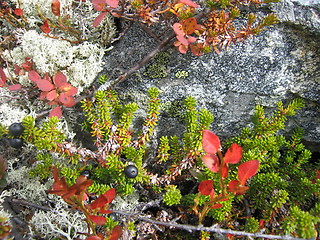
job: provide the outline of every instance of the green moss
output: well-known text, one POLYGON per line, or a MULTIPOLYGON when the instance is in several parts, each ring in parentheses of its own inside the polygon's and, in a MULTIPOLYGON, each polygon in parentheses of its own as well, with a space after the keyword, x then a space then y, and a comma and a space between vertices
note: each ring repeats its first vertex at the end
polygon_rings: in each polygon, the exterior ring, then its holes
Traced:
POLYGON ((149 64, 146 68, 146 70, 143 75, 153 79, 156 78, 164 78, 168 76, 168 68, 167 66, 169 62, 169 57, 170 57, 169 53, 165 52, 161 52, 156 55, 152 64, 149 64))
POLYGON ((181 193, 179 189, 176 188, 178 187, 174 185, 170 185, 165 188, 166 192, 163 197, 163 202, 169 206, 176 205, 174 204, 179 204, 182 197, 181 193))

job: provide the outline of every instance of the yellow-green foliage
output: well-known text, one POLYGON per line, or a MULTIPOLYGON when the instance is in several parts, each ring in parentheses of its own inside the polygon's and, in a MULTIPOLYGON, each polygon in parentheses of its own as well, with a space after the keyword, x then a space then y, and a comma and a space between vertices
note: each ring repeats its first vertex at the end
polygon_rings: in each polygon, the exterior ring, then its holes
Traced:
POLYGON ((174 204, 179 204, 182 197, 180 190, 179 189, 178 190, 176 185, 169 185, 165 188, 166 192, 163 197, 163 202, 169 206, 176 205, 174 204))
POLYGON ((22 121, 22 123, 24 127, 24 131, 22 136, 24 140, 28 142, 33 144, 35 146, 40 150, 55 150, 56 148, 56 143, 61 143, 64 141, 65 137, 64 133, 56 127, 59 121, 58 117, 53 117, 49 118, 46 122, 44 122, 41 128, 36 127, 35 124, 35 120, 34 118, 30 116, 26 116, 22 121))
MULTIPOLYGON (((301 210, 298 206, 293 206, 291 207, 290 208, 290 216, 288 216, 285 220, 283 225, 283 229, 284 229, 286 234, 297 234, 299 238, 310 239, 317 237, 317 232, 314 226, 320 222, 319 215, 313 215, 306 211, 301 210)), ((313 212, 319 214, 319 210, 320 208, 319 203, 314 207, 318 209, 317 210, 313 212)))

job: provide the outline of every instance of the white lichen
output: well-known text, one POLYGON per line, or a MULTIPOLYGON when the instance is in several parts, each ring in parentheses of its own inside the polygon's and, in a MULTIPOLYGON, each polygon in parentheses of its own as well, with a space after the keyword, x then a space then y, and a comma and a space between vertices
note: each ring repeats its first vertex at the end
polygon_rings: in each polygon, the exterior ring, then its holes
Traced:
POLYGON ((54 196, 52 200, 54 203, 54 208, 50 211, 45 212, 43 211, 36 211, 34 215, 29 223, 32 227, 30 227, 30 235, 36 234, 40 234, 46 237, 46 239, 51 239, 56 237, 60 238, 63 237, 68 240, 77 239, 84 239, 86 235, 82 235, 78 233, 87 233, 87 227, 86 223, 84 219, 84 215, 78 211, 74 211, 71 213, 69 208, 67 204, 59 197, 54 196))
MULTIPOLYGON (((77 88, 79 93, 92 84, 98 74, 102 69, 104 49, 97 44, 94 44, 86 42, 74 46, 70 43, 66 41, 49 38, 37 33, 35 30, 30 30, 21 35, 19 40, 21 44, 10 52, 5 50, 4 56, 15 64, 21 65, 21 63, 25 62, 25 58, 31 58, 37 72, 42 75, 48 73, 52 76, 58 71, 63 72, 67 77, 67 81, 77 88)), ((24 86, 28 84, 25 76, 23 76, 20 83, 24 86)))

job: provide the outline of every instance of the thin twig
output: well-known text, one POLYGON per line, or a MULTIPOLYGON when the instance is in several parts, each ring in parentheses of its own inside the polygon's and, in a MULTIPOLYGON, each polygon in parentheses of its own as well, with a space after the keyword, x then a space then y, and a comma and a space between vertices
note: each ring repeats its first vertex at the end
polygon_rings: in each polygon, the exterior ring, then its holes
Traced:
POLYGON ((53 210, 49 207, 42 206, 32 203, 28 202, 24 200, 18 199, 12 198, 14 199, 10 199, 10 202, 17 204, 31 207, 39 209, 45 211, 51 211, 53 210))
MULTIPOLYGON (((166 227, 182 229, 188 231, 188 232, 197 231, 213 232, 227 235, 228 234, 234 235, 241 236, 260 238, 275 239, 296 240, 308 240, 308 239, 299 238, 293 237, 287 235, 283 236, 258 233, 250 233, 242 231, 238 231, 229 229, 223 229, 218 226, 219 225, 214 225, 210 227, 204 227, 203 225, 193 226, 191 225, 174 223, 173 221, 167 222, 163 222, 140 216, 136 214, 121 211, 113 210, 115 213, 128 216, 136 220, 140 220, 146 222, 148 222, 155 225, 161 225, 166 227)), ((314 240, 316 238, 312 238, 309 240, 314 240)))

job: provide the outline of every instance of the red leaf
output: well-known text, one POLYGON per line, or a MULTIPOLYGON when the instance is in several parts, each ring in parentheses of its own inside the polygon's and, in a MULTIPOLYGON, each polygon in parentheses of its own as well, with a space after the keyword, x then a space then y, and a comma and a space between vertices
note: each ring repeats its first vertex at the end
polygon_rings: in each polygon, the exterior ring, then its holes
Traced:
POLYGON ((118 6, 118 0, 106 0, 106 3, 112 8, 117 8, 118 6))
POLYGON ((223 207, 223 205, 219 203, 216 203, 218 204, 213 204, 215 205, 211 206, 211 209, 217 209, 223 207))
POLYGON ((184 36, 185 34, 184 30, 183 32, 183 27, 181 23, 174 23, 173 25, 173 29, 177 36, 184 36))
POLYGON ((237 144, 233 143, 229 148, 226 153, 224 157, 224 162, 227 163, 235 164, 239 162, 241 162, 240 161, 242 157, 242 147, 237 144))
POLYGON ((74 87, 70 84, 69 83, 65 83, 61 85, 58 89, 62 92, 64 92, 67 96, 71 96, 75 95, 78 91, 78 89, 74 87))
POLYGON ((53 0, 51 6, 52 13, 56 16, 60 16, 60 4, 59 0, 53 0))
POLYGON ((100 195, 96 200, 91 203, 91 208, 94 209, 101 208, 105 205, 112 202, 116 195, 116 192, 114 188, 108 189, 105 193, 100 195))
POLYGON ((106 220, 106 218, 102 216, 91 215, 89 216, 91 221, 100 226, 105 224, 106 220))
POLYGON ((250 160, 250 161, 243 163, 239 166, 238 171, 238 177, 240 181, 241 185, 245 185, 247 180, 256 174, 259 168, 260 163, 259 162, 258 160, 250 160))
POLYGON ((14 91, 21 90, 21 85, 19 84, 15 84, 8 87, 10 88, 8 88, 10 91, 14 91))
POLYGON ((5 73, 3 69, 0 67, 0 87, 2 87, 6 84, 6 80, 7 78, 5 73))
POLYGON ((246 186, 242 186, 241 183, 237 180, 233 180, 229 182, 228 189, 229 192, 233 192, 237 195, 243 195, 249 188, 246 186))
POLYGON ((214 193, 213 184, 213 180, 205 180, 200 183, 198 187, 198 192, 199 190, 200 194, 207 196, 211 194, 213 191, 214 193))
POLYGON ((47 18, 44 22, 44 24, 40 26, 40 28, 42 31, 42 32, 46 33, 50 33, 51 31, 50 27, 49 26, 47 18))
POLYGON ((49 115, 49 117, 51 117, 55 116, 59 118, 62 116, 62 110, 60 106, 58 106, 53 109, 51 111, 49 115))
POLYGON ((84 240, 101 240, 104 239, 97 236, 91 236, 89 237, 88 237, 84 240))
POLYGON ((107 199, 102 195, 101 194, 98 198, 93 201, 90 205, 92 209, 102 208, 106 203, 107 205, 107 199))
POLYGON ((183 54, 186 54, 188 50, 188 46, 181 44, 178 48, 179 52, 183 54))
POLYGON ((199 8, 199 5, 190 0, 180 0, 180 3, 182 3, 191 7, 197 8, 198 6, 199 8))
POLYGON ((21 8, 17 8, 14 10, 14 14, 16 14, 18 16, 22 16, 23 14, 23 10, 21 8))
POLYGON ((42 91, 50 91, 54 89, 55 88, 53 84, 50 81, 46 80, 41 80, 43 79, 36 81, 37 87, 42 91))
POLYGON ((113 229, 111 234, 108 240, 116 240, 120 238, 122 234, 122 228, 118 225, 116 225, 113 229))
POLYGON ((28 76, 30 80, 36 83, 37 81, 42 80, 41 76, 35 71, 33 70, 28 72, 28 76))
POLYGON ((197 26, 197 22, 195 18, 191 17, 192 18, 185 19, 182 24, 183 25, 183 29, 186 34, 191 34, 196 30, 197 26))
POLYGON ((186 46, 189 45, 188 39, 186 38, 182 35, 177 35, 176 37, 178 41, 179 41, 184 45, 186 46))
POLYGON ((220 141, 219 137, 212 132, 208 130, 203 130, 202 139, 202 145, 205 152, 211 154, 216 154, 217 152, 220 148, 220 141))
POLYGON ((101 12, 95 19, 93 23, 93 27, 95 27, 99 25, 106 15, 108 13, 104 11, 105 12, 101 12))
POLYGON ((229 168, 227 164, 224 164, 222 167, 221 172, 221 176, 222 178, 226 178, 228 176, 228 172, 229 168))
POLYGON ((116 195, 116 192, 114 188, 112 188, 108 190, 102 195, 107 199, 107 203, 111 203, 114 199, 116 195))
POLYGON ((203 156, 202 155, 202 160, 206 167, 208 167, 212 172, 217 173, 219 171, 219 167, 220 163, 218 157, 216 155, 212 154, 207 154, 203 156))
POLYGON ((75 99, 73 97, 69 96, 65 93, 61 93, 58 99, 59 99, 59 100, 63 105, 67 107, 71 107, 75 105, 75 99))
POLYGON ((67 78, 66 77, 63 73, 59 72, 57 72, 52 78, 54 83, 56 87, 60 87, 61 86, 65 83, 67 82, 67 78))
POLYGON ((52 101, 57 98, 57 93, 55 89, 47 93, 45 97, 46 97, 47 100, 52 101))

